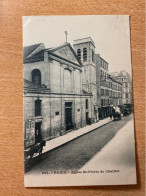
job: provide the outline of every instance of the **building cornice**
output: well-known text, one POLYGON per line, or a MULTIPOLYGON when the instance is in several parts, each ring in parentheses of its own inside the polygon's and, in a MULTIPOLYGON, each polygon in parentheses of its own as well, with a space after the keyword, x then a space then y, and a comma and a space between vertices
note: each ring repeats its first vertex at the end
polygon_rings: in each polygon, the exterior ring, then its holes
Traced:
MULTIPOLYGON (((34 94, 35 97, 37 93, 37 96, 39 94, 40 96, 40 94, 44 95, 42 94, 51 95, 49 96, 54 95, 69 96, 93 96, 92 93, 85 94, 77 93, 72 94, 74 93, 54 93, 56 92, 53 93, 49 91, 48 92, 46 91, 47 92, 43 91, 36 91, 26 90, 28 91, 24 90, 24 97, 28 97, 25 95, 28 93, 29 94, 30 93, 34 94)), ((31 96, 27 96, 29 97, 31 96)))

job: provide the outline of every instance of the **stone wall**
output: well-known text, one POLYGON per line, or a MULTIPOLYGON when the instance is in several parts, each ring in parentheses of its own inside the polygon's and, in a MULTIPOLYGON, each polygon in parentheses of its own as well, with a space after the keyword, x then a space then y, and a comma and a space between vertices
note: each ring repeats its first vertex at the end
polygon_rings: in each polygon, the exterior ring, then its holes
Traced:
POLYGON ((41 116, 37 117, 35 117, 35 100, 38 99, 38 95, 30 94, 32 93, 28 93, 24 95, 24 122, 31 121, 38 122, 38 120, 42 122, 41 125, 41 130, 42 138, 45 139, 52 139, 66 133, 65 124, 65 102, 72 102, 72 119, 73 125, 74 123, 73 129, 78 129, 85 126, 86 124, 86 112, 89 112, 89 117, 91 117, 91 98, 88 96, 78 96, 58 95, 52 95, 54 94, 46 95, 48 94, 43 95, 39 94, 39 98, 41 101, 41 116), (88 109, 86 109, 86 99, 88 99, 88 109))
POLYGON ((50 85, 49 72, 49 64, 48 62, 40 61, 38 62, 28 63, 24 64, 23 69, 23 75, 24 79, 28 80, 32 82, 32 71, 35 69, 39 69, 41 73, 41 84, 45 84, 49 89, 50 85))

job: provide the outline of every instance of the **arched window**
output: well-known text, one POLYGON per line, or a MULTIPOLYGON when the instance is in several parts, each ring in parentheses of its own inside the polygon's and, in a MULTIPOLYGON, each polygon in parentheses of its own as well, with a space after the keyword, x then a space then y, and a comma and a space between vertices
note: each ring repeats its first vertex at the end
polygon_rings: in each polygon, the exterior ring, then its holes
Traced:
POLYGON ((64 91, 67 92, 72 92, 72 75, 71 70, 66 68, 65 70, 64 68, 64 91))
POLYGON ((36 84, 41 84, 41 74, 40 70, 36 69, 32 71, 32 82, 36 84))
POLYGON ((41 116, 41 101, 43 100, 38 99, 36 100, 35 101, 35 116, 41 116))
POLYGON ((81 60, 81 49, 78 49, 77 52, 78 59, 81 60))
POLYGON ((87 48, 84 48, 83 51, 83 61, 87 61, 87 48))

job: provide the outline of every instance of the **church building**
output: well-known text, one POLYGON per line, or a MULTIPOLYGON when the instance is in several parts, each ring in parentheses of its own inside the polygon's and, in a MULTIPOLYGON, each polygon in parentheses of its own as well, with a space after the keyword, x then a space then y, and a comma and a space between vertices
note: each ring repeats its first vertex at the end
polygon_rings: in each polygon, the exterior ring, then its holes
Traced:
POLYGON ((94 78, 95 71, 94 52, 95 47, 93 41, 87 38, 86 42, 82 40, 85 43, 76 40, 74 45, 75 51, 70 44, 66 42, 62 45, 54 48, 45 48, 44 44, 38 44, 24 47, 23 52, 23 62, 24 84, 24 127, 25 149, 43 139, 48 140, 65 134, 70 131, 78 129, 87 125, 95 118, 96 110, 96 90, 94 78))

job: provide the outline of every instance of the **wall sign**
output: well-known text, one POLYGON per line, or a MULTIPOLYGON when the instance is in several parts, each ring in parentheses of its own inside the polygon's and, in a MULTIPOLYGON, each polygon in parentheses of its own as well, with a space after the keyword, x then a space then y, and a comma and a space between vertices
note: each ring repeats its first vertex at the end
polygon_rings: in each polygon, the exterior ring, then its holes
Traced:
POLYGON ((26 148, 35 144, 35 121, 27 121, 26 123, 25 130, 26 144, 26 148))

